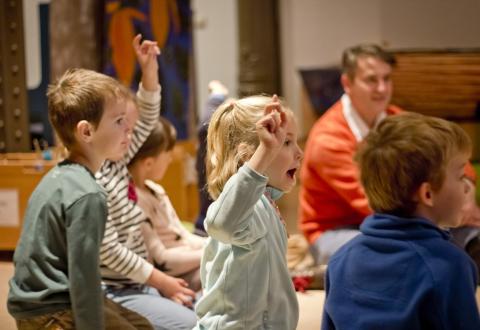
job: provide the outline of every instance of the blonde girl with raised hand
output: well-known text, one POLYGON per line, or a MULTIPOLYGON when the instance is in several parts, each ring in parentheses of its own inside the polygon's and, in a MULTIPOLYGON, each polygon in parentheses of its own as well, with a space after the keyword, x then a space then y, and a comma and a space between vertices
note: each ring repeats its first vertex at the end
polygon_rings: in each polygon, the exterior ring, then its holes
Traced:
POLYGON ((195 329, 295 329, 298 321, 298 304, 286 262, 287 234, 285 226, 275 202, 283 193, 290 191, 296 182, 295 175, 300 166, 302 152, 297 143, 297 126, 292 112, 278 101, 277 97, 253 96, 234 101, 227 101, 214 112, 209 127, 207 141, 207 162, 208 190, 214 201, 209 208, 205 221, 205 227, 209 236, 201 265, 201 277, 203 296, 196 305, 198 321, 195 329))

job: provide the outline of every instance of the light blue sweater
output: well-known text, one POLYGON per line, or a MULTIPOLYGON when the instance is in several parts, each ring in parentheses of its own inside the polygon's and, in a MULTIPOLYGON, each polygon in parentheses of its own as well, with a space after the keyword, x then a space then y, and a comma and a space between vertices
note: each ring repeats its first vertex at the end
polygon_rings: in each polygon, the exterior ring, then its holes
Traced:
POLYGON ((201 278, 204 294, 195 307, 199 320, 195 329, 263 329, 290 330, 295 329, 298 321, 298 304, 295 292, 288 270, 286 260, 287 236, 285 227, 279 218, 275 209, 264 194, 266 189, 271 190, 271 194, 282 195, 276 190, 266 187, 268 179, 244 165, 238 172, 228 180, 220 196, 208 209, 205 226, 210 237, 205 250, 201 265, 201 278))

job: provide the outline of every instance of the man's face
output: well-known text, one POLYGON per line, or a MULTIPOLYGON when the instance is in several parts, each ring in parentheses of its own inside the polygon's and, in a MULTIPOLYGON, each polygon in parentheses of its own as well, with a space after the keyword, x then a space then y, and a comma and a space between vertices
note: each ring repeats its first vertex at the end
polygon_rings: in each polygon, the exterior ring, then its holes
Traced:
POLYGON ((367 124, 372 127, 376 118, 381 112, 385 111, 391 99, 393 88, 391 78, 392 67, 387 63, 378 58, 370 56, 360 56, 357 61, 357 67, 352 78, 344 74, 342 77, 342 82, 345 92, 350 98, 354 107, 367 124))

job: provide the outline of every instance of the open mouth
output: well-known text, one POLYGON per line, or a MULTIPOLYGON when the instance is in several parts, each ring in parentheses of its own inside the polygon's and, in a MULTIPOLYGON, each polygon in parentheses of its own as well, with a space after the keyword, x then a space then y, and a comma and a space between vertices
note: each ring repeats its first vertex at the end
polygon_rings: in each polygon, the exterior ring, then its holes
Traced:
POLYGON ((289 170, 288 169, 287 174, 288 176, 293 179, 295 176, 295 174, 297 170, 296 168, 293 168, 289 170))
POLYGON ((375 102, 384 102, 387 98, 384 96, 376 96, 378 97, 374 97, 371 99, 375 102))

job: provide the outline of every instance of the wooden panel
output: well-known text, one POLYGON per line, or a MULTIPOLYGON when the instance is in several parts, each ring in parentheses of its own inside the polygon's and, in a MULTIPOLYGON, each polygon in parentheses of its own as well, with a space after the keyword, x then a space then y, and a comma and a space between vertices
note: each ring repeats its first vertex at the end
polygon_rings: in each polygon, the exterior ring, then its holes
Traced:
POLYGON ((54 166, 54 162, 48 162, 40 160, 20 160, 16 161, 2 161, 0 164, 0 189, 13 189, 18 192, 19 202, 18 206, 20 221, 20 225, 15 227, 4 227, 0 226, 0 250, 13 250, 15 247, 21 231, 21 225, 23 222, 24 213, 31 193, 46 172, 54 166))
POLYGON ((173 159, 165 174, 164 178, 159 182, 165 189, 180 219, 183 220, 194 222, 199 213, 199 203, 198 188, 194 163, 195 159, 196 145, 195 141, 179 141, 174 148, 173 153, 173 159))
POLYGON ((239 86, 238 94, 240 97, 264 93, 281 95, 280 60, 279 56, 278 25, 278 5, 277 0, 237 0, 239 37, 239 86))
POLYGON ((408 110, 450 119, 476 119, 480 106, 480 50, 468 52, 408 52, 396 54, 398 64, 393 73, 394 93, 392 102, 408 110))
MULTIPOLYGON (((45 173, 47 173, 56 163, 53 161, 46 161, 38 159, 39 155, 34 153, 12 153, 10 154, 0 154, 0 189, 12 189, 18 191, 19 202, 18 206, 20 225, 15 227, 1 226, 0 220, 0 250, 14 250, 21 231, 21 226, 29 197, 45 173)), ((159 183, 164 187, 172 202, 181 220, 185 220, 194 222, 199 212, 199 200, 194 163, 196 148, 196 141, 179 141, 174 149, 173 160, 168 169, 163 180, 159 183)))
POLYGON ((392 76, 394 85, 394 93, 392 103, 398 105, 407 110, 444 118, 457 122, 471 137, 473 144, 472 160, 480 161, 480 53, 480 49, 471 51, 433 52, 403 52, 395 54, 398 62, 392 76))

